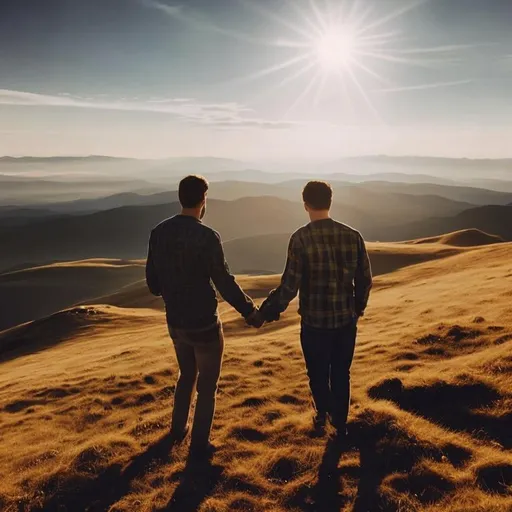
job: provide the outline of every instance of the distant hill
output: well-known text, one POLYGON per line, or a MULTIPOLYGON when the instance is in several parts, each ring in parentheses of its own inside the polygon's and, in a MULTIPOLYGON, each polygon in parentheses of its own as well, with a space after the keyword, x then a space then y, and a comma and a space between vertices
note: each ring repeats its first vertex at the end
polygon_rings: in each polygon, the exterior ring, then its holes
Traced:
POLYGON ((382 231, 379 240, 406 240, 415 238, 436 236, 449 232, 471 229, 472 228, 494 235, 506 241, 512 241, 512 206, 503 206, 494 205, 475 208, 467 210, 452 217, 437 217, 390 228, 382 231))
MULTIPOLYGON (((392 223, 400 222, 402 214, 410 220, 417 220, 432 216, 432 212, 442 215, 452 215, 481 204, 504 204, 512 200, 512 194, 508 194, 470 188, 461 190, 456 187, 440 186, 433 190, 425 185, 425 192, 421 194, 422 186, 418 185, 415 189, 410 189, 399 183, 395 184, 371 182, 359 184, 353 183, 332 182, 335 195, 335 203, 338 207, 349 206, 376 216, 380 219, 392 223), (474 199, 472 202, 465 199, 474 199)), ((44 208, 60 213, 85 213, 127 206, 163 204, 177 201, 177 190, 149 194, 145 193, 125 192, 104 197, 54 203, 45 203, 44 208)), ((250 197, 272 196, 297 202, 301 200, 301 194, 305 181, 294 180, 277 184, 255 183, 246 183, 238 181, 214 182, 210 184, 209 197, 213 199, 232 200, 250 197)), ((33 206, 21 206, 25 209, 33 206)))
POLYGON ((458 180, 468 182, 474 179, 486 178, 512 180, 512 159, 477 159, 410 156, 397 156, 372 155, 349 158, 344 158, 323 164, 319 167, 322 172, 337 172, 351 166, 357 168, 359 173, 369 174, 373 173, 404 172, 411 174, 426 174, 444 178, 448 177, 452 180, 458 180))
POLYGON ((459 247, 472 247, 484 245, 487 245, 504 242, 503 238, 495 235, 491 235, 477 229, 465 229, 458 231, 438 236, 420 239, 411 242, 411 243, 422 244, 428 244, 437 243, 445 245, 449 245, 459 247))
POLYGON ((154 194, 140 194, 133 192, 128 192, 116 194, 104 197, 89 199, 81 199, 72 201, 57 203, 52 203, 45 206, 55 212, 80 213, 94 212, 129 206, 139 206, 150 205, 169 204, 178 201, 178 194, 176 190, 171 192, 162 192, 154 194))
POLYGON ((22 226, 28 224, 35 223, 64 216, 63 214, 59 214, 53 211, 45 209, 16 208, 14 209, 0 207, 0 228, 5 227, 9 227, 22 226))
MULTIPOLYGON (((162 220, 179 212, 181 208, 177 202, 163 205, 125 207, 84 215, 60 218, 14 228, 10 227, 0 228, 0 238, 2 242, 2 251, 0 251, 0 270, 25 262, 45 262, 57 260, 72 260, 97 257, 128 258, 145 257, 150 230, 162 220)), ((250 198, 231 202, 210 200, 206 222, 221 232, 224 240, 270 233, 291 232, 305 222, 306 216, 301 204, 275 198, 250 198)), ((347 211, 346 214, 354 221, 365 221, 364 215, 356 211, 347 211)))
POLYGON ((85 199, 100 198, 110 194, 115 194, 134 191, 152 193, 159 189, 143 180, 137 179, 93 178, 89 177, 72 180, 66 179, 47 179, 12 176, 0 176, 0 207, 17 205, 46 208, 46 203, 53 203, 85 199))
MULTIPOLYGON (((0 255, 0 270, 27 262, 40 263, 58 260, 72 260, 98 257, 121 258, 139 258, 145 256, 150 229, 162 220, 179 212, 180 208, 178 202, 160 205, 123 207, 85 215, 61 217, 15 227, 0 227, 0 237, 2 244, 0 255)), ((418 198, 417 204, 408 197, 401 206, 396 197, 386 210, 386 201, 377 197, 361 204, 361 208, 351 205, 335 203, 332 210, 333 217, 359 229, 368 240, 392 241, 422 238, 465 229, 474 228, 496 235, 506 240, 512 240, 512 206, 491 206, 468 209, 456 215, 410 221, 419 217, 416 208, 422 204, 424 216, 431 201, 418 198)), ((224 241, 271 234, 290 233, 308 221, 301 203, 273 197, 259 197, 228 201, 210 200, 205 222, 221 232, 224 241)))
MULTIPOLYGON (((249 274, 280 273, 284 270, 290 234, 276 234, 274 235, 265 235, 234 240, 225 243, 225 253, 231 269, 236 273, 249 274)), ((403 267, 445 257, 451 256, 458 253, 459 249, 444 247, 440 243, 429 245, 420 245, 415 241, 406 244, 394 243, 376 243, 368 242, 367 246, 372 266, 372 271, 375 276, 385 274, 403 267)))
POLYGON ((122 287, 144 277, 144 268, 141 263, 133 261, 109 260, 88 260, 53 264, 0 275, 0 331, 21 323, 40 318, 83 301, 89 300, 98 296, 119 291, 122 287))
MULTIPOLYGON (((469 203, 476 206, 494 205, 505 205, 509 203, 512 193, 510 192, 490 190, 486 189, 467 186, 446 186, 429 183, 414 184, 406 183, 390 183, 383 181, 367 182, 363 186, 370 190, 385 192, 401 193, 416 196, 420 196, 431 195, 465 203, 469 203)), ((437 212, 432 208, 431 212, 434 216, 437 212)))
POLYGON ((33 158, 29 157, 14 158, 10 157, 0 158, 0 173, 23 173, 36 171, 53 174, 58 173, 79 174, 88 173, 96 175, 134 177, 143 174, 147 180, 169 183, 188 173, 198 173, 207 175, 212 181, 238 180, 249 181, 277 182, 295 178, 304 179, 314 176, 351 181, 363 181, 378 179, 390 181, 422 181, 441 184, 471 183, 472 180, 499 180, 512 181, 512 160, 508 159, 481 160, 407 156, 401 157, 376 155, 344 158, 326 162, 291 163, 285 162, 278 163, 250 162, 226 158, 204 157, 192 157, 170 158, 156 160, 107 157, 106 156, 33 158))

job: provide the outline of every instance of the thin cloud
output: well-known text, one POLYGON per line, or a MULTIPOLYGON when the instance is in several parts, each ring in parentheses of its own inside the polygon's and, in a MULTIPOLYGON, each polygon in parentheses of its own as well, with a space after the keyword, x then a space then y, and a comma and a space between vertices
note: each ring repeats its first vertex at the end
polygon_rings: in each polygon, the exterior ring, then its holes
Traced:
POLYGON ((375 90, 374 92, 381 93, 390 93, 401 92, 416 91, 434 89, 442 88, 455 87, 469 84, 475 82, 471 78, 466 80, 455 81, 449 82, 441 82, 425 84, 422 84, 411 86, 398 87, 382 89, 375 90))
POLYGON ((168 16, 185 24, 192 28, 197 30, 221 35, 243 42, 260 45, 268 45, 269 42, 259 39, 251 37, 244 33, 226 29, 200 16, 200 14, 189 9, 185 9, 183 6, 169 5, 153 0, 139 0, 143 5, 149 8, 157 10, 164 13, 168 16))
POLYGON ((394 50, 395 53, 406 54, 438 54, 458 52, 468 50, 472 50, 484 47, 491 46, 491 43, 477 43, 473 44, 456 44, 439 46, 422 48, 410 48, 400 49, 394 50))
POLYGON ((170 115, 182 121, 203 125, 223 127, 228 126, 242 128, 290 128, 293 124, 287 123, 275 122, 271 120, 243 117, 248 112, 252 112, 252 109, 234 102, 211 104, 180 98, 171 99, 145 102, 120 100, 116 101, 88 101, 67 95, 49 95, 19 91, 0 89, 0 105, 43 107, 59 107, 138 112, 158 113, 170 115))

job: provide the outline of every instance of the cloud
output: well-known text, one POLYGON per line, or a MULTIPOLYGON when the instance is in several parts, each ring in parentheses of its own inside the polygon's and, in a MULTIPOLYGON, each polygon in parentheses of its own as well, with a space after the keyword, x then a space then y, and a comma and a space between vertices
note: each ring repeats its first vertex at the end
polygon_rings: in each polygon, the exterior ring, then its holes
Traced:
POLYGON ((452 87, 460 86, 469 84, 475 81, 468 79, 466 80, 455 81, 449 82, 442 82, 422 84, 411 86, 398 87, 392 88, 380 89, 373 91, 379 93, 390 93, 401 92, 416 91, 434 89, 452 87))
POLYGON ((293 122, 277 121, 270 121, 255 119, 240 119, 236 120, 231 120, 219 121, 215 122, 215 126, 222 128, 258 128, 262 129, 275 130, 290 129, 298 126, 298 123, 293 122))
POLYGON ((139 0, 141 4, 149 8, 157 10, 164 13, 168 16, 185 24, 192 28, 197 30, 221 35, 243 42, 260 45, 267 45, 272 43, 260 39, 251 37, 244 33, 224 28, 203 17, 200 13, 187 9, 182 6, 174 5, 169 5, 153 0, 139 0))
POLYGON ((408 48, 395 50, 395 53, 406 54, 438 54, 458 52, 468 50, 473 50, 477 48, 487 47, 493 45, 490 43, 476 43, 474 44, 457 44, 420 48, 408 48))
POLYGON ((214 104, 202 103, 192 99, 176 98, 143 101, 127 100, 115 100, 102 101, 86 100, 68 95, 49 95, 20 91, 0 89, 0 105, 43 107, 81 108, 85 109, 156 113, 170 115, 182 121, 208 126, 216 127, 278 129, 291 128, 293 124, 244 116, 253 109, 234 102, 230 102, 214 104))

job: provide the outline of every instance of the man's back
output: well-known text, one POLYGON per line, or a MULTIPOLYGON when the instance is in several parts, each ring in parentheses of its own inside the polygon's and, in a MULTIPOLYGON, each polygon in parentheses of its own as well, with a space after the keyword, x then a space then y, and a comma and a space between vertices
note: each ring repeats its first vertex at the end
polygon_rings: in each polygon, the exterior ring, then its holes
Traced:
POLYGON ((226 265, 219 235, 196 218, 185 215, 178 215, 162 222, 153 229, 150 237, 146 275, 149 288, 155 295, 162 295, 166 305, 167 319, 170 326, 177 328, 192 329, 205 327, 217 322, 217 300, 212 281, 223 297, 244 315, 250 313, 253 308, 252 302, 239 288, 226 265))
POLYGON ((300 291, 300 313, 305 324, 313 327, 325 329, 337 329, 350 323, 354 317, 362 313, 366 305, 372 281, 370 265, 363 239, 359 232, 330 218, 312 222, 301 228, 292 235, 289 246, 287 266, 283 275, 281 284, 270 296, 262 308, 279 312, 285 309, 291 299, 300 291))
POLYGON ((356 290, 358 278, 372 281, 369 267, 363 259, 364 243, 359 232, 346 225, 331 219, 326 219, 309 223, 294 234, 297 238, 304 251, 304 270, 300 287, 300 309, 305 323, 314 326, 325 328, 337 328, 350 322, 356 312, 356 290))

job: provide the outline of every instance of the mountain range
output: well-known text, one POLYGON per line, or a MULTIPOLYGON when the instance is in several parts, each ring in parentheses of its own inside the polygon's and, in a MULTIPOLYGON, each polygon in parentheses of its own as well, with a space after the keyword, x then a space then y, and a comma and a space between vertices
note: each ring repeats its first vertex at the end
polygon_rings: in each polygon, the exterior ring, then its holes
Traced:
MULTIPOLYGON (((135 206, 128 206, 87 214, 57 217, 21 225, 0 226, 0 237, 3 246, 0 256, 0 271, 27 263, 35 264, 54 261, 100 257, 119 258, 141 258, 145 256, 150 229, 160 221, 179 212, 179 202, 166 204, 135 206)), ((408 197, 401 205, 393 198, 393 208, 385 209, 385 202, 381 205, 370 202, 367 209, 363 203, 360 209, 351 205, 335 204, 332 211, 333 217, 357 228, 369 240, 387 241, 420 238, 462 229, 475 228, 501 237, 505 240, 512 240, 512 206, 494 205, 466 209, 456 214, 436 217, 429 217, 431 198, 424 200, 423 217, 418 218, 418 211, 421 201, 411 203, 408 197)), ((205 222, 220 232, 225 242, 261 235, 284 234, 288 235, 308 220, 301 203, 274 197, 253 197, 231 201, 209 200, 205 222)))

